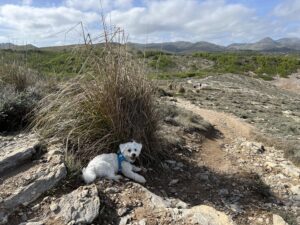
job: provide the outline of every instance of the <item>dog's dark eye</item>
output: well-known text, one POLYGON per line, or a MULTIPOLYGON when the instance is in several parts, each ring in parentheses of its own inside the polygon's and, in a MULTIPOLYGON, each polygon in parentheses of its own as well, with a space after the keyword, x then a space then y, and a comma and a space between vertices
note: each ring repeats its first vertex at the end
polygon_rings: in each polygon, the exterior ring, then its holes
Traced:
POLYGON ((135 153, 137 150, 138 149, 134 149, 135 153))
POLYGON ((128 149, 129 154, 131 151, 131 149, 128 149))

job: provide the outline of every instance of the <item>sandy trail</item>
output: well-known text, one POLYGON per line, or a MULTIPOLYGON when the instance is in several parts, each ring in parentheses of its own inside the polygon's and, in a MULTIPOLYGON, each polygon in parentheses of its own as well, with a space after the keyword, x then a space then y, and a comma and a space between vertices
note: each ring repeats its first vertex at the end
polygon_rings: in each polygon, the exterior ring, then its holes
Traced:
POLYGON ((191 111, 200 116, 205 120, 209 122, 222 134, 222 138, 212 139, 206 139, 202 146, 202 149, 199 156, 211 170, 218 172, 230 174, 240 171, 240 169, 230 159, 231 157, 224 151, 221 149, 226 145, 231 144, 235 139, 240 138, 244 138, 249 139, 254 128, 249 124, 242 121, 238 118, 232 115, 207 109, 201 108, 193 104, 188 101, 181 99, 176 99, 178 100, 176 104, 179 107, 191 111))
POLYGON ((230 140, 234 139, 238 137, 250 138, 251 137, 251 133, 254 129, 254 127, 247 123, 242 121, 238 118, 232 115, 207 109, 200 108, 197 106, 193 104, 188 101, 181 99, 177 99, 177 106, 178 106, 187 110, 193 111, 195 113, 199 115, 209 122, 224 135, 225 140, 230 140))

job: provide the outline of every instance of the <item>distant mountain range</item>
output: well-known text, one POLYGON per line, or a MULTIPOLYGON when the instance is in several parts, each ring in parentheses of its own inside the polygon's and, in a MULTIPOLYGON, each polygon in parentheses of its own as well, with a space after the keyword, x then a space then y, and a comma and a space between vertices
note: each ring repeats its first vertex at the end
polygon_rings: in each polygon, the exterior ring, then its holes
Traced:
POLYGON ((234 50, 243 50, 264 51, 300 51, 300 38, 284 38, 276 40, 270 39, 272 38, 267 37, 257 42, 253 43, 235 44, 235 43, 228 46, 227 45, 227 49, 234 50))
MULTIPOLYGON (((165 51, 172 53, 189 53, 202 51, 207 52, 212 52, 235 51, 241 51, 245 50, 265 52, 278 52, 282 53, 293 52, 300 52, 300 38, 285 38, 274 40, 269 37, 267 37, 255 43, 235 43, 225 46, 215 44, 208 42, 202 41, 194 43, 190 42, 181 41, 175 42, 153 43, 146 44, 132 43, 128 43, 129 46, 138 49, 158 50, 165 51)), ((39 48, 31 44, 27 45, 16 45, 9 43, 0 43, 0 49, 26 50, 35 49, 39 48)), ((43 48, 41 48, 50 50, 51 48, 55 49, 63 47, 65 49, 73 46, 63 46, 57 47, 58 46, 43 48)))
POLYGON ((173 42, 157 43, 143 44, 133 43, 129 43, 129 46, 139 49, 151 49, 165 51, 175 53, 184 53, 201 51, 216 52, 221 51, 225 51, 226 47, 214 44, 209 42, 205 42, 203 41, 194 43, 181 41, 177 41, 179 42, 173 42))
POLYGON ((177 42, 155 43, 145 44, 129 43, 129 45, 135 48, 142 49, 152 49, 166 51, 176 53, 186 53, 202 51, 209 52, 235 51, 248 50, 254 51, 269 52, 300 52, 300 38, 283 38, 278 40, 274 40, 268 37, 254 43, 234 43, 227 46, 223 46, 214 44, 209 42, 202 42, 204 41, 194 43, 188 42, 183 42, 181 41, 177 42))
POLYGON ((0 49, 5 49, 20 50, 28 50, 37 49, 39 48, 31 44, 23 45, 17 45, 10 43, 0 43, 0 49))

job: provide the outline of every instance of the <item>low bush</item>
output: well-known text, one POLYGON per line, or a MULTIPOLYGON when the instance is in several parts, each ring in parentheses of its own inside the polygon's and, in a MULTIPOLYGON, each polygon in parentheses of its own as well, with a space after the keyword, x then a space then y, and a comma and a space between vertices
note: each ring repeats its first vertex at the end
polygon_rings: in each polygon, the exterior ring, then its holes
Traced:
POLYGON ((176 65, 175 63, 170 56, 164 55, 160 55, 153 57, 153 58, 150 62, 150 64, 149 62, 150 67, 161 70, 163 70, 163 71, 176 65))
POLYGON ((286 56, 278 55, 264 54, 252 52, 235 52, 217 53, 199 52, 193 54, 193 57, 199 58, 203 58, 215 62, 214 68, 215 72, 226 73, 233 73, 237 74, 246 73, 251 71, 258 75, 259 78, 266 80, 272 80, 273 76, 279 75, 282 77, 286 77, 292 73, 296 72, 300 67, 300 61, 298 56, 290 55, 284 55, 286 56))
POLYGON ((186 132, 190 133, 197 132, 202 135, 206 137, 207 136, 212 136, 216 131, 213 125, 206 121, 200 116, 195 114, 192 112, 181 109, 175 106, 165 102, 163 102, 163 105, 161 102, 160 107, 161 114, 164 119, 164 122, 173 126, 175 126, 182 127, 186 132))
POLYGON ((90 54, 87 60, 89 68, 93 68, 92 72, 82 74, 70 80, 63 85, 57 93, 51 94, 42 100, 35 111, 36 118, 33 124, 35 128, 45 137, 55 137, 61 140, 67 145, 69 150, 78 158, 85 162, 99 153, 108 152, 116 152, 119 144, 134 139, 143 144, 142 160, 147 161, 157 159, 163 150, 156 145, 158 139, 156 135, 159 118, 156 109, 153 97, 154 89, 141 68, 131 57, 126 50, 126 45, 118 45, 107 42, 102 54, 93 55, 94 49, 98 46, 86 46, 90 54))
POLYGON ((20 130, 27 126, 31 120, 31 116, 29 114, 33 109, 36 105, 39 100, 40 100, 41 96, 35 89, 31 89, 21 92, 17 92, 12 85, 1 86, 0 93, 0 132, 11 132, 20 130))
POLYGON ((36 83, 37 79, 37 74, 32 70, 26 68, 15 63, 11 64, 2 64, 0 67, 0 81, 2 85, 10 85, 14 87, 16 91, 20 92, 25 91, 28 87, 32 86, 36 83))
MULTIPOLYGON (((79 71, 82 66, 86 57, 80 54, 81 50, 76 48, 69 47, 69 49, 65 51, 61 49, 56 50, 54 46, 52 50, 43 49, 22 51, 18 51, 0 50, 0 56, 2 64, 8 64, 10 67, 12 62, 17 62, 19 68, 31 68, 30 72, 31 70, 38 71, 39 75, 43 74, 46 76, 58 78, 63 80, 70 77, 74 77, 79 71)), ((26 69, 27 71, 30 69, 26 69)))
POLYGON ((157 60, 160 56, 165 55, 170 55, 168 56, 172 55, 172 53, 164 52, 165 51, 153 50, 148 50, 144 51, 138 50, 137 52, 137 56, 141 58, 148 58, 155 59, 157 60))
POLYGON ((161 100, 159 105, 161 117, 163 118, 163 122, 160 130, 159 131, 161 136, 164 138, 162 143, 165 148, 169 150, 169 156, 175 149, 183 149, 186 144, 186 134, 191 134, 197 137, 198 144, 202 142, 207 138, 215 138, 218 134, 213 125, 206 121, 200 116, 193 113, 194 112, 189 111, 179 108, 168 101, 161 100))
MULTIPOLYGON (((0 132, 12 132, 17 131, 26 127, 30 123, 32 118, 29 114, 37 104, 37 102, 41 99, 45 92, 49 91, 51 87, 47 87, 47 80, 40 76, 34 71, 21 66, 17 63, 8 64, 4 63, 0 67, 0 132)), ((52 89, 54 86, 52 82, 52 89)))

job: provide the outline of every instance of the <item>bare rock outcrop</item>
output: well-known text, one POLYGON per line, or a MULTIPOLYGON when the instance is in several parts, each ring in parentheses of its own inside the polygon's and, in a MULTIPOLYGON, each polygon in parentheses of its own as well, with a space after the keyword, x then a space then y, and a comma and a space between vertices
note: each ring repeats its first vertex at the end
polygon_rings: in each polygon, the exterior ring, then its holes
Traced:
POLYGON ((45 201, 41 203, 41 209, 38 214, 38 217, 31 220, 25 223, 22 223, 22 225, 40 224, 55 224, 59 225, 68 224, 90 224, 98 216, 100 205, 100 200, 98 196, 98 192, 95 185, 91 185, 89 186, 82 186, 70 193, 61 197, 50 202, 45 201))
POLYGON ((36 154, 36 149, 34 148, 39 142, 35 135, 33 134, 23 136, 22 134, 15 137, 0 137, 0 174, 8 170, 20 165, 29 160, 36 154))
MULTIPOLYGON (((234 223, 231 218, 224 213, 217 210, 212 207, 204 205, 201 205, 190 207, 185 203, 177 199, 171 198, 167 198, 165 199, 151 192, 144 187, 132 182, 131 187, 127 188, 116 195, 116 193, 112 194, 120 204, 125 205, 129 208, 133 208, 132 211, 120 208, 118 212, 126 212, 121 214, 120 224, 150 224, 148 225, 157 224, 190 224, 213 225, 233 225, 234 223), (136 198, 144 200, 138 203, 136 202, 136 198), (130 196, 135 196, 135 198, 131 198, 130 196)), ((107 190, 108 195, 111 190, 107 190)))
POLYGON ((289 224, 285 222, 282 217, 278 216, 280 215, 273 214, 273 219, 272 217, 273 221, 273 225, 287 225, 289 224))
POLYGON ((31 157, 36 155, 38 150, 34 147, 37 143, 37 137, 31 134, 29 135, 25 135, 11 141, 11 145, 2 146, 1 153, 0 164, 4 165, 0 181, 0 223, 5 224, 8 216, 10 214, 18 207, 22 205, 25 206, 37 199, 42 194, 49 190, 65 177, 67 173, 65 165, 64 166, 63 151, 61 145, 53 145, 47 149, 49 151, 39 158, 31 157), (14 164, 11 159, 22 156, 24 156, 22 160, 14 164), (7 163, 11 161, 11 165, 7 163))
POLYGON ((187 209, 183 210, 182 215, 182 219, 185 225, 186 224, 191 224, 212 225, 229 225, 233 224, 233 222, 225 213, 218 211, 212 207, 204 205, 199 205, 201 206, 197 206, 190 208, 192 209, 187 209))

